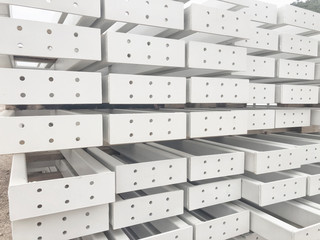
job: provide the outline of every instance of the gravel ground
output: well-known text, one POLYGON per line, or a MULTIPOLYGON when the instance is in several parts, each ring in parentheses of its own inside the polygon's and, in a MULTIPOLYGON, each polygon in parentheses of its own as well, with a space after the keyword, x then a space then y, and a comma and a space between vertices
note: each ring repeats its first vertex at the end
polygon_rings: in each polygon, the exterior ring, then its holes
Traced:
POLYGON ((11 228, 9 218, 8 204, 7 191, 9 181, 11 164, 11 156, 7 155, 0 155, 0 240, 11 240, 11 228))

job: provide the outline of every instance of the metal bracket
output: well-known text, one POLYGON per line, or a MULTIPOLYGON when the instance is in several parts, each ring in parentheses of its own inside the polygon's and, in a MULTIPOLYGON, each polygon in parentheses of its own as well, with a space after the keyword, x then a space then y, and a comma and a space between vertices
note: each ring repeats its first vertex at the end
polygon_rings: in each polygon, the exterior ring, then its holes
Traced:
POLYGON ((186 104, 186 78, 172 77, 151 76, 137 75, 110 74, 103 79, 103 101, 112 104, 186 104))
POLYGON ((186 140, 181 141, 176 141, 153 143, 148 144, 163 150, 188 158, 188 179, 191 181, 203 180, 208 179, 234 175, 241 174, 244 172, 244 153, 199 142, 200 141, 186 140))
POLYGON ((60 110, 40 110, 14 111, 9 110, 1 112, 0 116, 0 130, 1 134, 0 141, 0 154, 7 154, 42 151, 77 148, 99 146, 103 145, 102 126, 102 118, 101 114, 94 114, 90 115, 86 114, 76 114, 72 112, 60 110), (12 136, 9 138, 6 136, 12 136))
POLYGON ((108 167, 116 173, 116 193, 120 193, 140 190, 145 189, 186 182, 187 178, 187 164, 186 159, 181 157, 156 148, 154 147, 143 144, 135 144, 131 145, 125 145, 113 146, 112 148, 120 154, 113 155, 109 155, 101 150, 96 148, 90 148, 86 150, 103 164, 108 167))
POLYGON ((102 104, 101 73, 95 73, 63 71, 40 70, 20 69, 0 68, 0 73, 2 77, 0 80, 0 103, 10 105, 20 105, 43 104, 102 104))
POLYGON ((113 229, 117 229, 143 223, 174 216, 179 215, 183 213, 183 191, 178 189, 174 187, 165 187, 161 188, 140 191, 123 194, 119 197, 115 203, 111 203, 111 224, 113 229))
POLYGON ((229 203, 225 204, 222 204, 201 209, 201 210, 190 212, 186 212, 179 217, 189 224, 193 225, 194 231, 194 240, 212 239, 213 240, 223 240, 231 238, 249 232, 249 227, 250 223, 249 219, 250 212, 238 207, 234 203, 229 203))

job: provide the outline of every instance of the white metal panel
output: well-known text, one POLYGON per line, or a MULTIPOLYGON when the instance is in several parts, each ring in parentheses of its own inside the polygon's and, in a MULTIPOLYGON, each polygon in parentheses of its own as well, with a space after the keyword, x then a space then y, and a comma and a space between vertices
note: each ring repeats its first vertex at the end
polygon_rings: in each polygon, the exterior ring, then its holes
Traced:
POLYGON ((188 158, 188 178, 190 181, 194 181, 215 178, 240 174, 244 173, 244 153, 235 151, 229 149, 218 147, 212 145, 190 140, 184 140, 182 141, 175 141, 155 143, 150 143, 150 145, 181 156, 188 158))
POLYGON ((108 204, 64 212, 55 214, 47 215, 35 218, 31 218, 15 221, 12 222, 12 235, 14 240, 39 239, 43 239, 54 240, 58 239, 65 240, 74 238, 109 230, 109 209, 108 204))
POLYGON ((218 70, 233 71, 245 71, 247 63, 246 59, 247 55, 246 56, 247 51, 245 48, 214 44, 198 42, 189 42, 187 45, 187 65, 189 68, 212 69, 218 70))
POLYGON ((260 28, 255 28, 251 30, 251 35, 249 39, 237 41, 235 44, 237 46, 255 49, 266 50, 273 51, 277 51, 279 47, 279 34, 276 32, 272 30, 260 28))
POLYGON ((317 198, 319 195, 320 197, 320 166, 317 164, 308 164, 310 165, 305 165, 293 172, 295 174, 299 174, 299 175, 307 177, 307 196, 314 196, 317 198))
POLYGON ((310 139, 295 137, 276 134, 261 134, 257 135, 252 135, 248 137, 259 139, 287 144, 289 144, 295 146, 300 149, 303 153, 303 155, 301 158, 301 164, 303 165, 312 163, 319 162, 320 146, 319 141, 310 139))
POLYGON ((298 198, 306 196, 306 190, 307 178, 303 176, 287 177, 279 173, 270 173, 266 174, 257 176, 252 174, 248 174, 242 177, 242 198, 250 201, 260 206, 265 206, 298 198))
POLYGON ((184 27, 184 13, 183 4, 175 1, 167 0, 160 1, 154 0, 145 1, 143 0, 134 1, 120 0, 102 0, 102 14, 101 25, 103 29, 105 29, 104 24, 111 25, 110 21, 114 22, 115 21, 159 27, 165 28, 178 29, 182 30, 184 27))
POLYGON ((268 3, 263 1, 253 0, 250 3, 250 4, 249 8, 245 8, 241 10, 244 15, 248 15, 251 20, 257 22, 271 24, 277 24, 277 5, 268 3))
POLYGON ((295 201, 287 201, 289 202, 280 203, 269 206, 264 209, 259 210, 253 207, 243 203, 237 202, 236 204, 248 210, 250 210, 251 214, 251 230, 258 234, 266 239, 296 240, 303 240, 307 239, 314 240, 318 239, 319 233, 318 235, 320 213, 318 209, 311 207, 295 201), (265 212, 266 210, 272 214, 272 215, 265 212))
POLYGON ((185 45, 184 41, 179 40, 145 36, 140 35, 112 32, 107 32, 103 37, 102 55, 103 55, 102 63, 116 63, 137 64, 172 67, 185 67, 185 45))
POLYGON ((276 109, 275 128, 297 127, 310 126, 311 116, 311 109, 301 108, 294 109, 292 108, 284 108, 282 109, 276 109))
POLYGON ((272 78, 275 77, 275 67, 276 63, 274 58, 263 57, 253 56, 247 56, 247 67, 246 71, 235 72, 231 73, 231 75, 238 76, 242 76, 251 78, 260 77, 272 78))
POLYGON ((0 139, 0 153, 5 154, 29 152, 63 149, 78 148, 93 146, 102 146, 102 118, 101 114, 88 115, 82 114, 70 114, 70 112, 48 111, 39 111, 10 111, 2 112, 0 119, 0 130, 1 134, 0 139), (16 113, 16 117, 12 115, 16 113), (5 114, 10 114, 13 116, 7 115, 5 114))
POLYGON ((287 85, 283 84, 281 85, 277 85, 276 88, 276 101, 277 103, 288 104, 315 104, 319 103, 319 88, 318 86, 314 86, 292 85, 287 85))
POLYGON ((242 137, 225 137, 217 139, 217 138, 210 139, 210 141, 204 140, 198 140, 205 142, 239 151, 245 152, 245 170, 246 170, 255 174, 261 174, 292 169, 299 168, 301 165, 301 158, 303 154, 302 150, 291 145, 276 143, 255 139, 253 140, 248 138, 242 137))
POLYGON ((188 136, 191 138, 205 137, 220 136, 242 134, 246 134, 248 129, 247 124, 243 124, 248 122, 248 112, 244 110, 218 111, 204 111, 190 112, 188 114, 188 136))
POLYGON ((188 98, 188 102, 193 103, 248 103, 249 80, 237 79, 212 78, 193 77, 187 80, 188 98))
POLYGON ((126 165, 116 167, 117 193, 140 190, 141 189, 149 188, 168 185, 175 184, 186 181, 187 168, 186 165, 186 160, 182 158, 178 159, 156 161, 126 165))
POLYGON ((6 33, 1 35, 0 40, 0 53, 6 55, 27 56, 49 58, 57 58, 79 60, 99 61, 101 58, 101 49, 100 30, 92 28, 39 22, 0 17, 0 25, 2 29, 5 29, 6 33), (86 46, 90 42, 90 47, 86 46))
POLYGON ((232 201, 237 200, 241 198, 241 179, 240 178, 236 179, 219 179, 215 181, 210 181, 210 180, 202 182, 197 182, 197 184, 186 183, 184 184, 177 185, 184 190, 184 194, 185 206, 188 210, 194 210, 210 206, 232 201))
POLYGON ((273 84, 264 84, 250 83, 249 86, 249 103, 254 104, 270 104, 275 103, 275 85, 273 84))
POLYGON ((307 56, 318 56, 318 40, 308 37, 290 34, 280 34, 279 50, 282 52, 289 53, 297 54, 307 56))
POLYGON ((0 72, 1 76, 0 81, 0 103, 3 104, 19 105, 38 104, 97 104, 102 103, 101 82, 101 73, 95 73, 63 71, 40 70, 18 69, 0 68, 0 72))
POLYGON ((212 239, 213 240, 222 240, 229 239, 236 236, 249 232, 250 220, 250 212, 246 210, 239 208, 232 204, 227 203, 209 207, 202 209, 203 215, 197 213, 191 212, 187 212, 180 216, 183 220, 194 227, 194 240, 212 239), (211 218, 206 219, 207 215, 211 216, 211 218))
POLYGON ((26 1, 22 0, 0 0, 0 4, 4 4, 21 6, 41 9, 61 12, 79 15, 88 16, 96 18, 100 18, 100 1, 98 0, 93 0, 89 2, 85 0, 57 0, 53 1, 47 0, 48 1, 30 0, 26 1))
MULTIPOLYGON (((114 201, 114 173, 111 173, 107 168, 105 172, 94 174, 64 178, 59 178, 35 182, 29 182, 20 175, 19 171, 26 163, 26 156, 23 154, 18 154, 13 156, 13 160, 12 171, 14 172, 11 176, 8 193, 9 199, 10 217, 11 221, 21 220, 21 219, 37 217, 50 214, 54 214, 58 212, 63 212, 86 207, 105 204, 114 201), (25 198, 21 198, 21 195, 28 196, 25 198), (55 201, 51 202, 54 196, 55 201), (107 182, 110 186, 105 186, 107 182)), ((49 160, 51 155, 47 156, 44 155, 42 160, 49 160)))
POLYGON ((190 30, 198 32, 229 36, 240 38, 249 38, 250 34, 250 30, 246 27, 250 23, 248 17, 238 12, 235 12, 212 7, 208 7, 204 5, 197 4, 193 4, 188 8, 186 10, 186 24, 185 29, 186 31, 190 30))
POLYGON ((183 213, 183 190, 173 190, 160 193, 153 194, 122 200, 117 201, 111 204, 111 217, 110 219, 113 229, 117 229, 125 227, 132 226, 138 224, 152 221, 173 216, 179 215, 183 213))
POLYGON ((320 29, 320 14, 313 11, 290 5, 286 5, 281 7, 278 9, 278 23, 280 24, 296 26, 297 27, 311 30, 315 30, 319 31, 320 29))
POLYGON ((247 110, 249 115, 248 120, 248 130, 270 129, 274 129, 275 127, 275 110, 271 109, 256 109, 252 110, 247 110))
POLYGON ((318 126, 320 126, 320 109, 311 109, 311 125, 318 126))
POLYGON ((112 104, 181 104, 186 103, 186 78, 172 77, 150 76, 136 75, 114 74, 109 74, 103 81, 103 101, 112 104))
POLYGON ((146 144, 131 144, 129 145, 121 145, 112 147, 117 153, 113 155, 110 155, 100 149, 92 148, 87 149, 88 152, 106 166, 110 166, 112 170, 116 173, 116 192, 119 193, 134 191, 150 188, 175 184, 187 181, 187 159, 175 154, 170 154, 170 153, 146 144))
POLYGON ((186 129, 187 121, 185 113, 167 113, 149 112, 151 113, 115 114, 104 115, 104 129, 105 133, 104 138, 107 143, 112 144, 135 143, 140 142, 159 141, 163 140, 186 139, 186 129))
POLYGON ((310 80, 314 80, 315 78, 315 64, 311 62, 303 61, 298 61, 282 59, 277 60, 277 77, 287 79, 293 79, 310 80))

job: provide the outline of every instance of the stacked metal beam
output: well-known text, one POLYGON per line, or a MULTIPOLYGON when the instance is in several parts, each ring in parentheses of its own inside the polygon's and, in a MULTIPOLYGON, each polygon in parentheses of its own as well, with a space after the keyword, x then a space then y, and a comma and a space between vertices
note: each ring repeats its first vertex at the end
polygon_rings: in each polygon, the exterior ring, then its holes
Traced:
POLYGON ((14 240, 78 239, 83 240, 124 240, 129 239, 160 240, 180 239, 187 240, 221 239, 318 240, 320 235, 320 134, 316 133, 320 124, 319 95, 320 57, 318 49, 320 32, 320 14, 291 6, 285 6, 279 9, 274 5, 255 0, 212 0, 208 1, 138 0, 72 0, 38 1, 0 0, 0 26, 5 34, 0 35, 0 102, 6 109, 0 113, 0 154, 14 154, 9 189, 10 218, 12 222, 12 235, 14 240), (56 21, 50 22, 33 21, 42 10, 46 14, 54 14, 56 21), (14 12, 19 9, 31 19, 15 19, 14 12))

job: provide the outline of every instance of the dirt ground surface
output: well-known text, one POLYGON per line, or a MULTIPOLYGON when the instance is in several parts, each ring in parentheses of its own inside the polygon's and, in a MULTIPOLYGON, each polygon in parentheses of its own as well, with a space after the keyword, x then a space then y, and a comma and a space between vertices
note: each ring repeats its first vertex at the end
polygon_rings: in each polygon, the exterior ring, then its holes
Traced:
POLYGON ((0 155, 0 240, 11 240, 11 227, 9 219, 8 201, 7 194, 7 190, 9 181, 11 164, 11 156, 7 155, 0 155))

